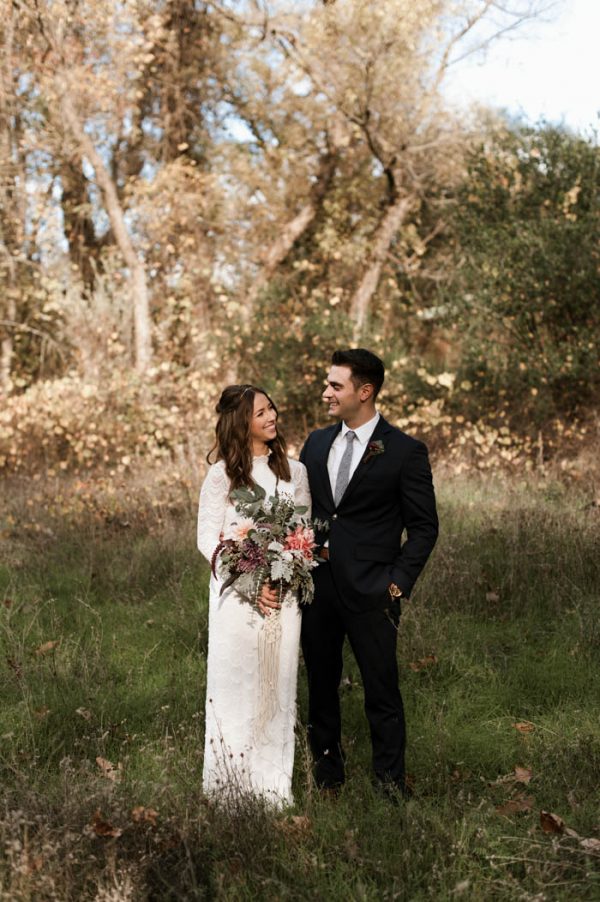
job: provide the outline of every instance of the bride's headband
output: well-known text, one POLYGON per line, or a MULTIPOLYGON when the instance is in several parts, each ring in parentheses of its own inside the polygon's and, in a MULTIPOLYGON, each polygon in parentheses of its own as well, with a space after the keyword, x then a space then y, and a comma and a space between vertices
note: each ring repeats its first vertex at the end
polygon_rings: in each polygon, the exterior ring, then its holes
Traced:
POLYGON ((253 385, 246 385, 238 396, 230 397, 223 405, 223 398, 220 399, 216 409, 217 413, 223 413, 236 410, 247 392, 255 390, 253 385))

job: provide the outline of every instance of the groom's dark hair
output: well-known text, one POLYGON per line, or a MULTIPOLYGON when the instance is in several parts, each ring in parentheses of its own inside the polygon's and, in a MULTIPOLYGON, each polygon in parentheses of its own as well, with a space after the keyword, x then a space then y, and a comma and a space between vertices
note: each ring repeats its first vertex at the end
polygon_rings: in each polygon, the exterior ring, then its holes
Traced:
POLYGON ((376 355, 368 350, 361 348, 355 349, 337 350, 332 354, 331 364, 338 366, 350 367, 352 380, 356 388, 367 383, 373 385, 374 390, 373 397, 377 396, 383 384, 385 375, 385 368, 382 360, 376 355))

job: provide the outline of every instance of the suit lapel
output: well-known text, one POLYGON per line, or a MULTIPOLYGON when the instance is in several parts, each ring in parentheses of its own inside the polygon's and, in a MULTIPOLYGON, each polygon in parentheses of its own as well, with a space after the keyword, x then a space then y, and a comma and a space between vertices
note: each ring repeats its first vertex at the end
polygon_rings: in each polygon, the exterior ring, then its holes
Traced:
POLYGON ((381 415, 372 436, 370 438, 364 453, 356 468, 340 502, 340 506, 345 503, 356 487, 370 470, 379 455, 377 454, 371 455, 369 459, 365 461, 365 459, 369 454, 369 446, 372 442, 379 441, 383 441, 385 448, 385 442, 384 437, 386 433, 390 432, 392 428, 381 415))
POLYGON ((323 437, 323 443, 322 448, 318 456, 318 463, 316 468, 318 477, 321 481, 323 494, 333 509, 335 507, 329 475, 327 467, 328 457, 334 440, 341 430, 342 424, 340 421, 336 426, 331 427, 331 431, 327 431, 323 437))

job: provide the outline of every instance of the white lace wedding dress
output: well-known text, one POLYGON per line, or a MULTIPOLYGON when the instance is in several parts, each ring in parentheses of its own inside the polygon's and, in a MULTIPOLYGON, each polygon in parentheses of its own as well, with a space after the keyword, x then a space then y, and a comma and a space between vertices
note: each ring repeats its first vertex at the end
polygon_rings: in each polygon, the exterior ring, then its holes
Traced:
MULTIPOLYGON (((205 746, 203 776, 203 789, 209 795, 226 797, 232 792, 249 792, 266 798, 278 807, 292 802, 291 784, 294 755, 294 729, 296 717, 296 690, 301 616, 296 598, 288 597, 277 614, 265 618, 249 604, 241 600, 233 587, 220 594, 222 580, 211 575, 210 583, 205 746), (281 629, 278 664, 272 688, 261 685, 259 662, 262 630, 273 628, 273 616, 280 618, 281 629), (261 699, 266 689, 275 695, 267 723, 261 713, 261 699)), ((210 467, 200 493, 198 524, 198 548, 210 562, 223 533, 227 532, 238 516, 228 498, 230 487, 223 460, 210 467)), ((269 495, 287 493, 293 496, 297 505, 311 506, 306 470, 300 462, 290 460, 291 482, 279 481, 268 465, 268 456, 254 458, 252 477, 269 495)))

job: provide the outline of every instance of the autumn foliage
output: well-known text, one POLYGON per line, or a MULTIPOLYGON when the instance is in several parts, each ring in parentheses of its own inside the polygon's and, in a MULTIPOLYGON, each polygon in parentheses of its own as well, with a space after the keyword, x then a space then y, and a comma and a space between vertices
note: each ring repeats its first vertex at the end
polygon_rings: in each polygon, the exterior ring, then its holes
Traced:
POLYGON ((522 128, 488 112, 464 121, 445 102, 442 87, 449 65, 478 46, 478 23, 506 32, 537 12, 539 1, 501 6, 488 0, 405 0, 286 3, 100 2, 23 2, 5 4, 1 27, 6 63, 0 71, 0 398, 0 470, 31 470, 41 462, 64 469, 126 466, 129 459, 161 460, 207 447, 206 426, 222 384, 248 378, 272 390, 295 442, 321 420, 320 384, 332 348, 359 343, 374 348, 389 366, 383 410, 393 421, 414 429, 455 460, 465 447, 481 465, 550 456, 564 434, 587 428, 598 396, 598 148, 594 140, 551 127, 522 128))

